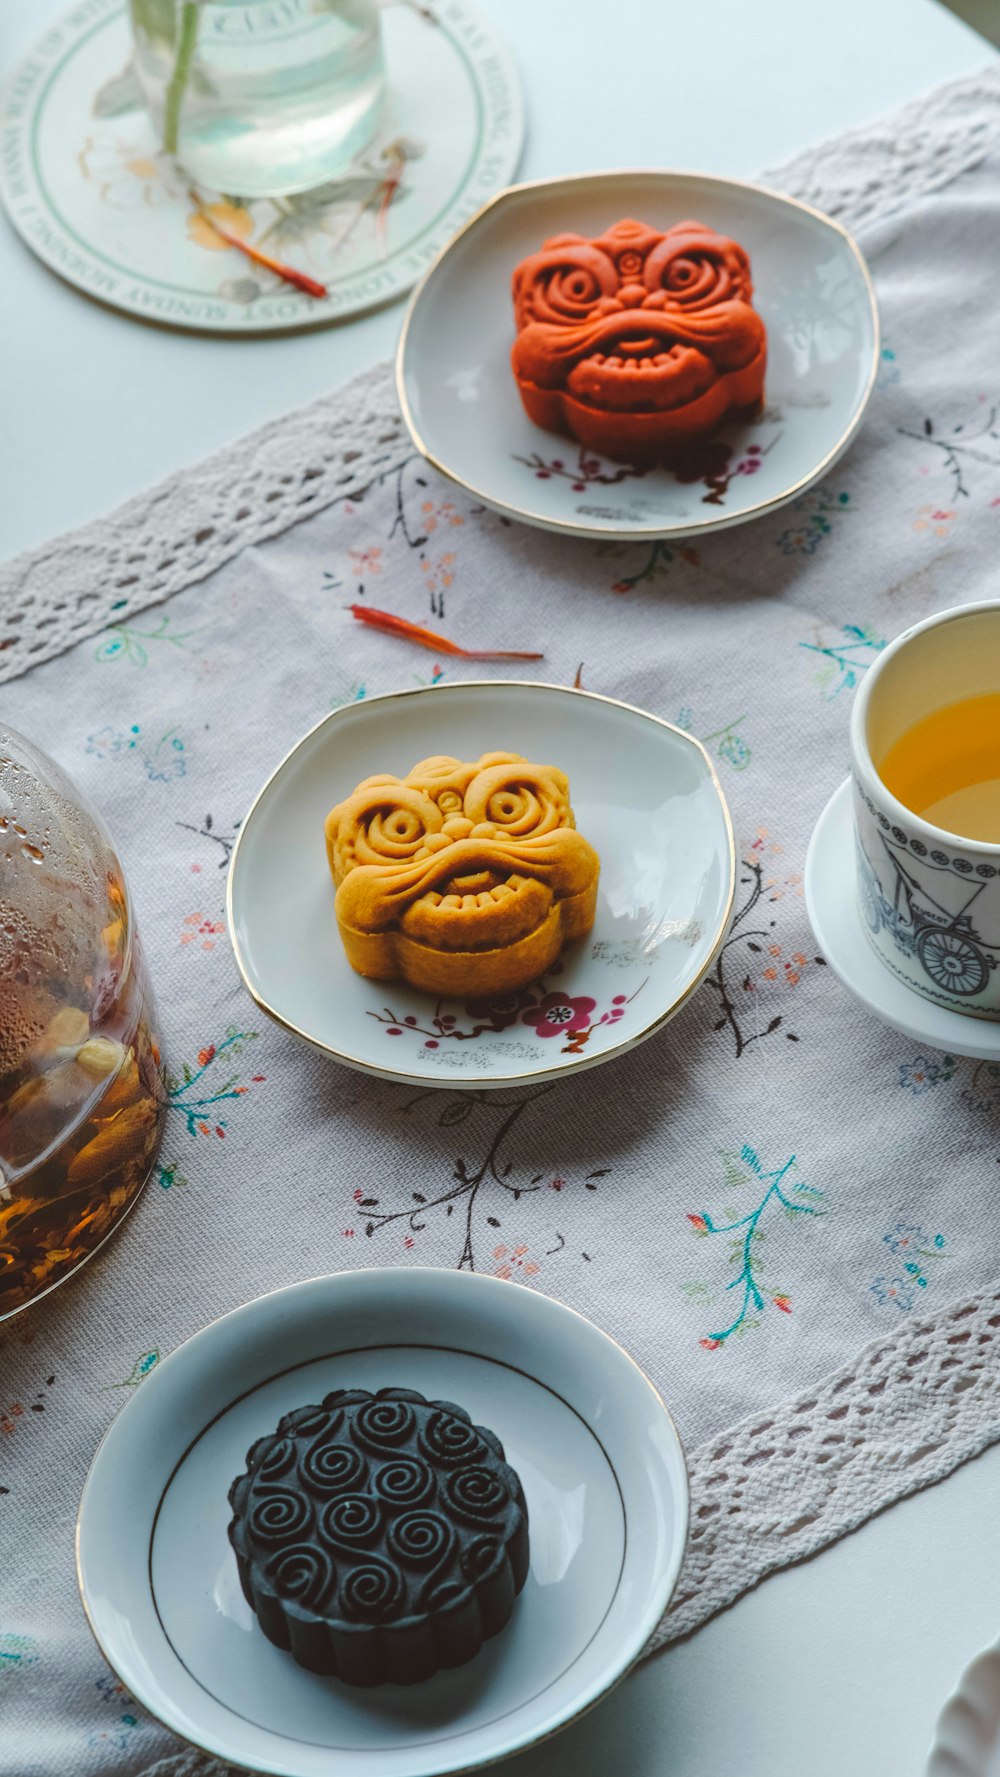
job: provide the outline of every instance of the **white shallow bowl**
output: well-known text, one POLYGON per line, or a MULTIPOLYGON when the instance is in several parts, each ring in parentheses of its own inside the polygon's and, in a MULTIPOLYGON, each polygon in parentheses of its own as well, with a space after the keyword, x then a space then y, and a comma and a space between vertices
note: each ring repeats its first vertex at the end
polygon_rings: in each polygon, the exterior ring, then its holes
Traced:
POLYGON ((964 1672, 955 1691, 945 1705, 937 1724, 925 1777, 1000 1777, 1000 1642, 978 1655, 964 1672))
POLYGON ((435 686, 356 702, 328 715, 293 749, 263 788, 243 823, 232 859, 226 900, 230 935, 243 981, 261 1009, 314 1047, 354 1067, 405 1083, 480 1089, 553 1077, 608 1060, 648 1037, 678 1011, 711 968, 728 928, 735 882, 735 855, 729 811, 709 755, 692 736, 649 714, 591 693, 532 683, 492 682, 435 686), (568 947, 543 983, 484 1012, 398 984, 366 980, 351 970, 338 935, 324 841, 325 814, 364 778, 386 770, 402 776, 422 758, 445 753, 466 760, 513 747, 531 760, 567 769, 577 826, 602 857, 597 917, 590 937, 568 947))
POLYGON ((516 519, 573 535, 625 539, 697 536, 759 516, 801 494, 828 470, 854 437, 874 387, 880 332, 874 291, 860 250, 840 224, 795 200, 744 182, 689 172, 621 170, 515 185, 488 202, 445 247, 411 297, 397 353, 397 386, 403 413, 417 447, 439 469, 477 498, 516 519), (510 278, 517 263, 551 236, 568 231, 592 238, 625 216, 663 227, 692 218, 738 240, 750 254, 756 305, 768 330, 767 409, 757 422, 724 424, 717 436, 732 447, 729 470, 755 457, 757 467, 731 473, 722 491, 701 480, 685 484, 662 468, 640 475, 531 424, 522 406, 509 362, 514 326, 510 278))
POLYGON ((540 1294, 480 1275, 416 1268, 369 1270, 318 1278, 261 1298, 209 1325, 157 1366, 115 1419, 97 1451, 83 1492, 78 1523, 78 1574, 84 1606, 103 1653, 133 1695, 175 1733, 226 1762, 285 1777, 324 1777, 342 1769, 357 1777, 434 1777, 500 1759, 557 1731, 599 1700, 628 1669, 666 1609, 680 1568, 687 1533, 688 1491, 683 1451, 668 1412, 650 1382, 620 1347, 581 1316, 540 1294), (467 1665, 417 1686, 359 1690, 306 1671, 264 1637, 243 1597, 227 1535, 229 1482, 244 1469, 247 1448, 287 1411, 346 1386, 409 1386, 429 1397, 455 1400, 497 1433, 521 1479, 528 1504, 531 1545, 530 1572, 509 1625, 467 1665))
POLYGON ((981 1059, 1000 1060, 1000 1025, 942 1007, 910 988, 879 961, 864 932, 857 903, 855 838, 851 786, 849 778, 835 793, 821 815, 811 837, 805 868, 805 897, 812 930, 826 960, 846 988, 874 1014, 915 1041, 945 1052, 981 1059))

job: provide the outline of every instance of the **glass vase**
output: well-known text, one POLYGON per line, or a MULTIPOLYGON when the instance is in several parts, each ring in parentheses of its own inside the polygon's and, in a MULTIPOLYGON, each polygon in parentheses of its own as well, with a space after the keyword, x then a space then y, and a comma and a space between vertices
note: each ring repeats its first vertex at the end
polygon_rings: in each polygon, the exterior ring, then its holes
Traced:
POLYGON ((369 143, 379 123, 385 84, 381 31, 376 0, 129 0, 138 77, 161 142, 198 184, 235 197, 277 196, 309 189, 339 175, 369 143))

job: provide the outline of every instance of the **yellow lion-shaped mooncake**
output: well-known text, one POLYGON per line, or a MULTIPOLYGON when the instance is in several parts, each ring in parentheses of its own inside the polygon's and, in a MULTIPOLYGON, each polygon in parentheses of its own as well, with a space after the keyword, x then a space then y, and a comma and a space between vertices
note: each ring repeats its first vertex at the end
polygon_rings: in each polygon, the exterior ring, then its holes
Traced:
POLYGON ((420 761, 403 779, 388 775, 367 778, 326 817, 327 856, 336 890, 335 913, 348 959, 358 974, 377 979, 399 979, 441 996, 491 995, 524 986, 550 968, 565 943, 587 934, 594 922, 599 868, 597 852, 576 830, 566 775, 554 767, 534 764, 514 753, 492 752, 471 763, 440 755, 420 761))

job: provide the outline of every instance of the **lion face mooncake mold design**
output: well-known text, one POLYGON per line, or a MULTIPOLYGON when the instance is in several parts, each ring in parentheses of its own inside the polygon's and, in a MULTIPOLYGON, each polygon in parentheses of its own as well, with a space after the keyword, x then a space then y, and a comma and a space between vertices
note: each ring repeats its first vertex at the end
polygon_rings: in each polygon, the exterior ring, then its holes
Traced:
POLYGON ((684 221, 663 232, 634 220, 621 220, 593 239, 570 233, 552 236, 512 274, 517 337, 512 350, 512 365, 526 412, 537 426, 571 435, 606 456, 646 465, 676 457, 684 447, 708 434, 732 411, 752 412, 762 401, 766 360, 766 329, 753 304, 749 257, 738 243, 695 221, 684 221))
POLYGON ((402 979, 414 986, 440 995, 491 994, 520 987, 547 971, 567 941, 584 936, 594 924, 599 866, 597 852, 576 830, 566 775, 554 767, 530 763, 517 754, 494 752, 471 763, 440 755, 419 762, 404 779, 389 775, 370 777, 328 815, 325 826, 328 861, 336 889, 335 912, 348 960, 359 974, 378 979, 402 979))

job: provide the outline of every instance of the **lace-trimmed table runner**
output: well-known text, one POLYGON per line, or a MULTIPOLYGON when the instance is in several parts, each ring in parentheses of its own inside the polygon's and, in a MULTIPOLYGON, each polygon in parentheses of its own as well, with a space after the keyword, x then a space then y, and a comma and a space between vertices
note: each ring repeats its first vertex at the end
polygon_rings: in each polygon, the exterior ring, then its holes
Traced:
POLYGON ((770 1570, 811 1552, 1000 1437, 996 1204, 1000 1068, 918 1051, 852 1003, 814 952, 802 899, 801 866, 812 821, 844 772, 850 694, 886 638, 912 619, 957 600, 992 596, 1000 483, 1000 317, 985 305, 1000 209, 1000 77, 945 88, 891 123, 822 148, 772 179, 859 225, 879 291, 886 340, 879 386, 862 435, 828 480, 792 508, 692 547, 578 543, 511 526, 467 501, 411 454, 384 369, 181 475, 102 521, 14 562, 0 576, 4 717, 54 750, 105 811, 125 854, 161 1004, 172 1072, 165 1148, 148 1193, 96 1269, 9 1328, 0 1344, 0 1547, 5 1554, 0 1641, 3 1754, 20 1777, 146 1772, 201 1777, 221 1768, 175 1744, 117 1685, 92 1644, 75 1596, 71 1530, 81 1483, 101 1429, 165 1351, 239 1301, 302 1276, 364 1263, 461 1263, 564 1298, 630 1348, 671 1403, 692 1458, 692 1538, 676 1601, 650 1647, 687 1632, 770 1570), (224 870, 240 816, 274 761, 330 705, 443 675, 433 658, 356 627, 342 609, 365 598, 476 645, 545 647, 541 676, 621 696, 693 728, 716 754, 742 846, 736 924, 717 968, 686 1011, 653 1041, 593 1076, 505 1097, 407 1092, 329 1065, 259 1018, 240 988, 224 934, 224 870), (459 1184, 471 1229, 447 1212, 459 1184))

